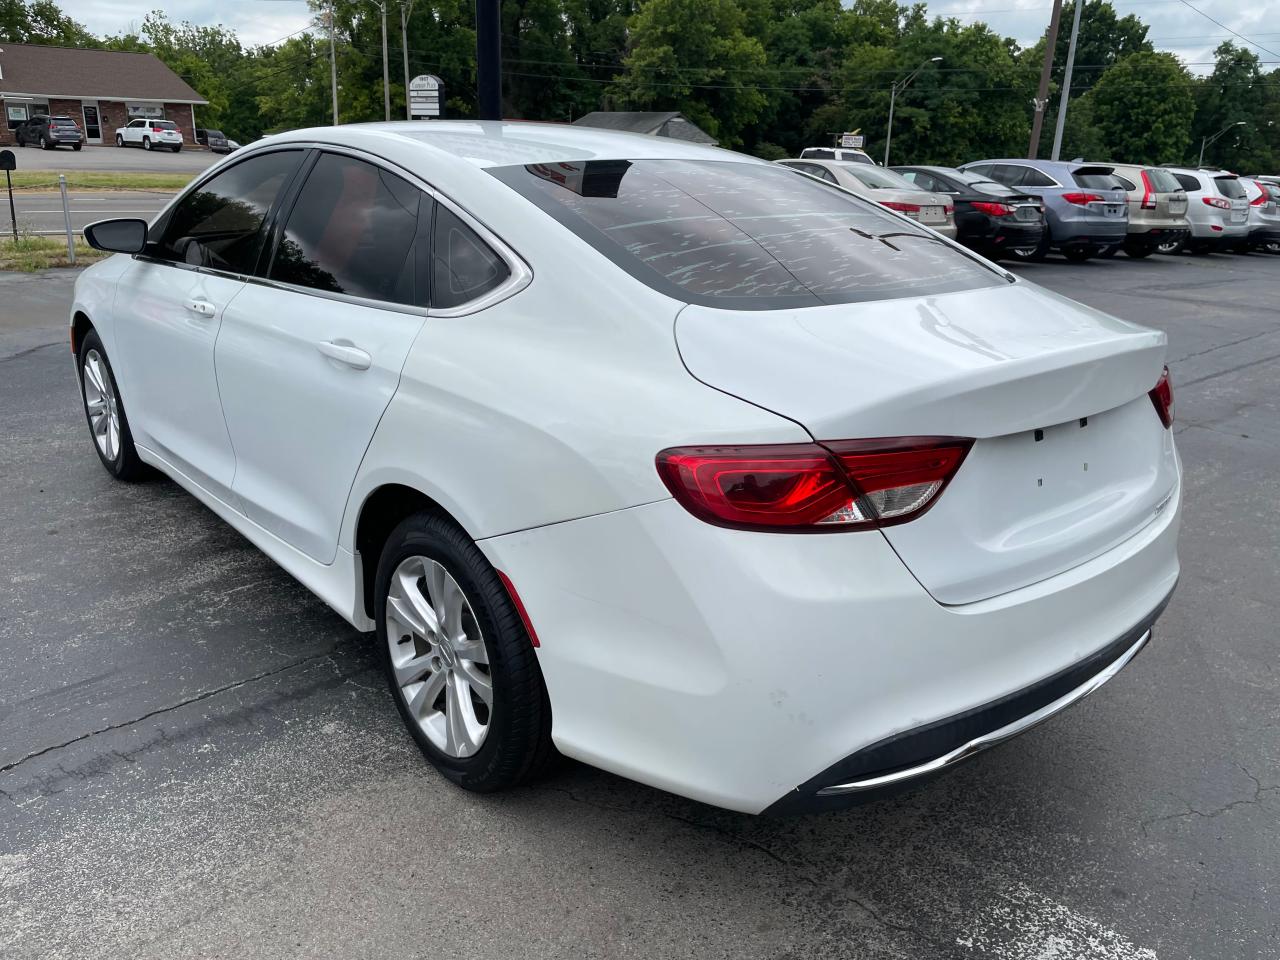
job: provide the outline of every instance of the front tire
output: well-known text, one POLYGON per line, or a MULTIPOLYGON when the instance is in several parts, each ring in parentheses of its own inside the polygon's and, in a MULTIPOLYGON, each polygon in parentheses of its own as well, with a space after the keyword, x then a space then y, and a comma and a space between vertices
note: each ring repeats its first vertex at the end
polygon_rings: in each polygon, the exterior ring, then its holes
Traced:
POLYGON ((125 144, 123 136, 118 133, 115 138, 116 146, 119 148, 123 148, 125 144))
POLYGON ((375 614, 378 642, 388 683, 402 719, 427 759, 447 778, 470 792, 491 792, 514 786, 535 776, 554 754, 550 738, 551 712, 536 653, 503 582, 475 544, 456 524, 433 513, 419 513, 404 520, 390 535, 382 551, 375 582, 375 614))
POLYGON ((1175 255, 1181 252, 1187 247, 1188 240, 1184 237, 1179 239, 1163 243, 1157 245, 1156 251, 1165 255, 1175 255))
POLYGON ((151 472, 138 456, 124 408, 106 351, 96 331, 91 331, 84 336, 78 356, 78 367, 83 405, 96 452, 104 466, 116 479, 131 482, 146 478, 151 472))

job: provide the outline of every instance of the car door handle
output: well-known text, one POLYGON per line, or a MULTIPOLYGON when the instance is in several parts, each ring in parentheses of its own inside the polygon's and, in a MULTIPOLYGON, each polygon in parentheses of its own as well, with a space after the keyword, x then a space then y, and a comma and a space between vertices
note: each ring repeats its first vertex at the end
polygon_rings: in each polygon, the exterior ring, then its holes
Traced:
POLYGON ((188 310, 203 318, 209 319, 215 315, 216 311, 215 305, 209 301, 201 298, 191 298, 186 301, 185 305, 188 310))
POLYGON ((371 366, 372 358, 369 353, 349 343, 329 341, 322 341, 317 344, 317 348, 323 355, 329 358, 358 370, 366 370, 371 366))

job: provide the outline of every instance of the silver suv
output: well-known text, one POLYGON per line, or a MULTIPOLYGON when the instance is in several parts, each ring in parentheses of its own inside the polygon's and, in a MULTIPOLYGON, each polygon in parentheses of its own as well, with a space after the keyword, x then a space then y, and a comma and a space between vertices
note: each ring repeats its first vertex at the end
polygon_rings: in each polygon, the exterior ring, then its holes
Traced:
POLYGON ((1163 252, 1171 252, 1182 247, 1190 235, 1190 227, 1187 215, 1188 196, 1174 175, 1163 168, 1124 164, 1116 164, 1113 173, 1127 191, 1128 199, 1128 230, 1123 248, 1128 256, 1138 258, 1147 256, 1159 249, 1163 252))
POLYGON ((1188 195, 1188 217, 1191 233, 1185 248, 1194 253, 1238 248, 1247 242, 1249 230, 1249 205, 1244 188, 1235 174, 1220 170, 1168 167, 1188 195))
POLYGON ((1277 203, 1277 198, 1280 194, 1280 186, 1256 179, 1242 178, 1238 180, 1245 190, 1249 206, 1249 231, 1246 243, 1248 249, 1264 249, 1270 252, 1280 251, 1280 207, 1277 203))
POLYGON ((980 160, 963 165, 960 169, 980 174, 1022 192, 1040 197, 1044 204, 1048 230, 1039 248, 1020 254, 1028 259, 1043 259, 1051 248, 1058 249, 1068 260, 1079 262, 1124 244, 1127 233, 1127 197, 1123 186, 1112 174, 1113 166, 1072 161, 1068 162, 1020 159, 980 160))

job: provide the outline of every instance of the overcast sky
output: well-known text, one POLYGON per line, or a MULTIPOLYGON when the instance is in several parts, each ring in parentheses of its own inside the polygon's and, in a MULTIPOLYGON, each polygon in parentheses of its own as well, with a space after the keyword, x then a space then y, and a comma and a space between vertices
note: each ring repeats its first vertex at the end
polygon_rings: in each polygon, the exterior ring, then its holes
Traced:
MULTIPOLYGON (((304 0, 169 0, 163 3, 122 0, 62 0, 62 8, 97 34, 115 34, 139 27, 144 11, 158 5, 174 20, 187 20, 200 25, 222 24, 236 31, 246 45, 271 43, 308 26, 311 15, 304 0)), ((1180 0, 1111 0, 1120 14, 1135 13, 1150 26, 1149 36, 1157 49, 1172 50, 1197 73, 1208 72, 1204 62, 1211 60, 1214 48, 1225 39, 1237 39, 1180 0)), ((1028 45, 1044 32, 1052 0, 937 0, 929 5, 931 15, 955 16, 967 21, 984 20, 997 32, 1028 45)), ((1273 66, 1280 66, 1280 0, 1189 0, 1197 9, 1271 51, 1248 46, 1273 66)))

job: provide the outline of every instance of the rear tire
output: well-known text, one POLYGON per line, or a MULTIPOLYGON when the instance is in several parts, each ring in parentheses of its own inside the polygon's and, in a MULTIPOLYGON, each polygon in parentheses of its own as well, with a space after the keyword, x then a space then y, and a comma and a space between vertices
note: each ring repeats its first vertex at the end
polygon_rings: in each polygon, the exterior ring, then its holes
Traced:
POLYGON ((537 775, 555 754, 550 738, 551 710, 535 649, 501 579, 468 535, 449 519, 425 511, 407 518, 392 532, 382 550, 375 582, 375 620, 382 662, 397 709, 423 754, 448 780, 469 791, 491 792, 515 786, 537 775), (487 678, 489 703, 483 700, 487 678))
POLYGON ((179 153, 182 149, 180 145, 176 145, 171 148, 173 153, 179 153))
POLYGON ((1120 248, 1119 246, 1110 246, 1097 255, 1101 259, 1111 259, 1119 252, 1120 248))
POLYGON ((144 151, 149 151, 153 148, 150 140, 148 137, 143 137, 142 144, 144 151))
POLYGON ((80 144, 73 144, 73 150, 77 152, 78 152, 82 149, 82 145, 80 144))
POLYGON ((153 472, 138 456, 117 384, 103 344, 96 331, 90 330, 84 337, 79 350, 77 366, 84 409, 95 450, 107 471, 119 481, 133 482, 147 478, 153 472))

